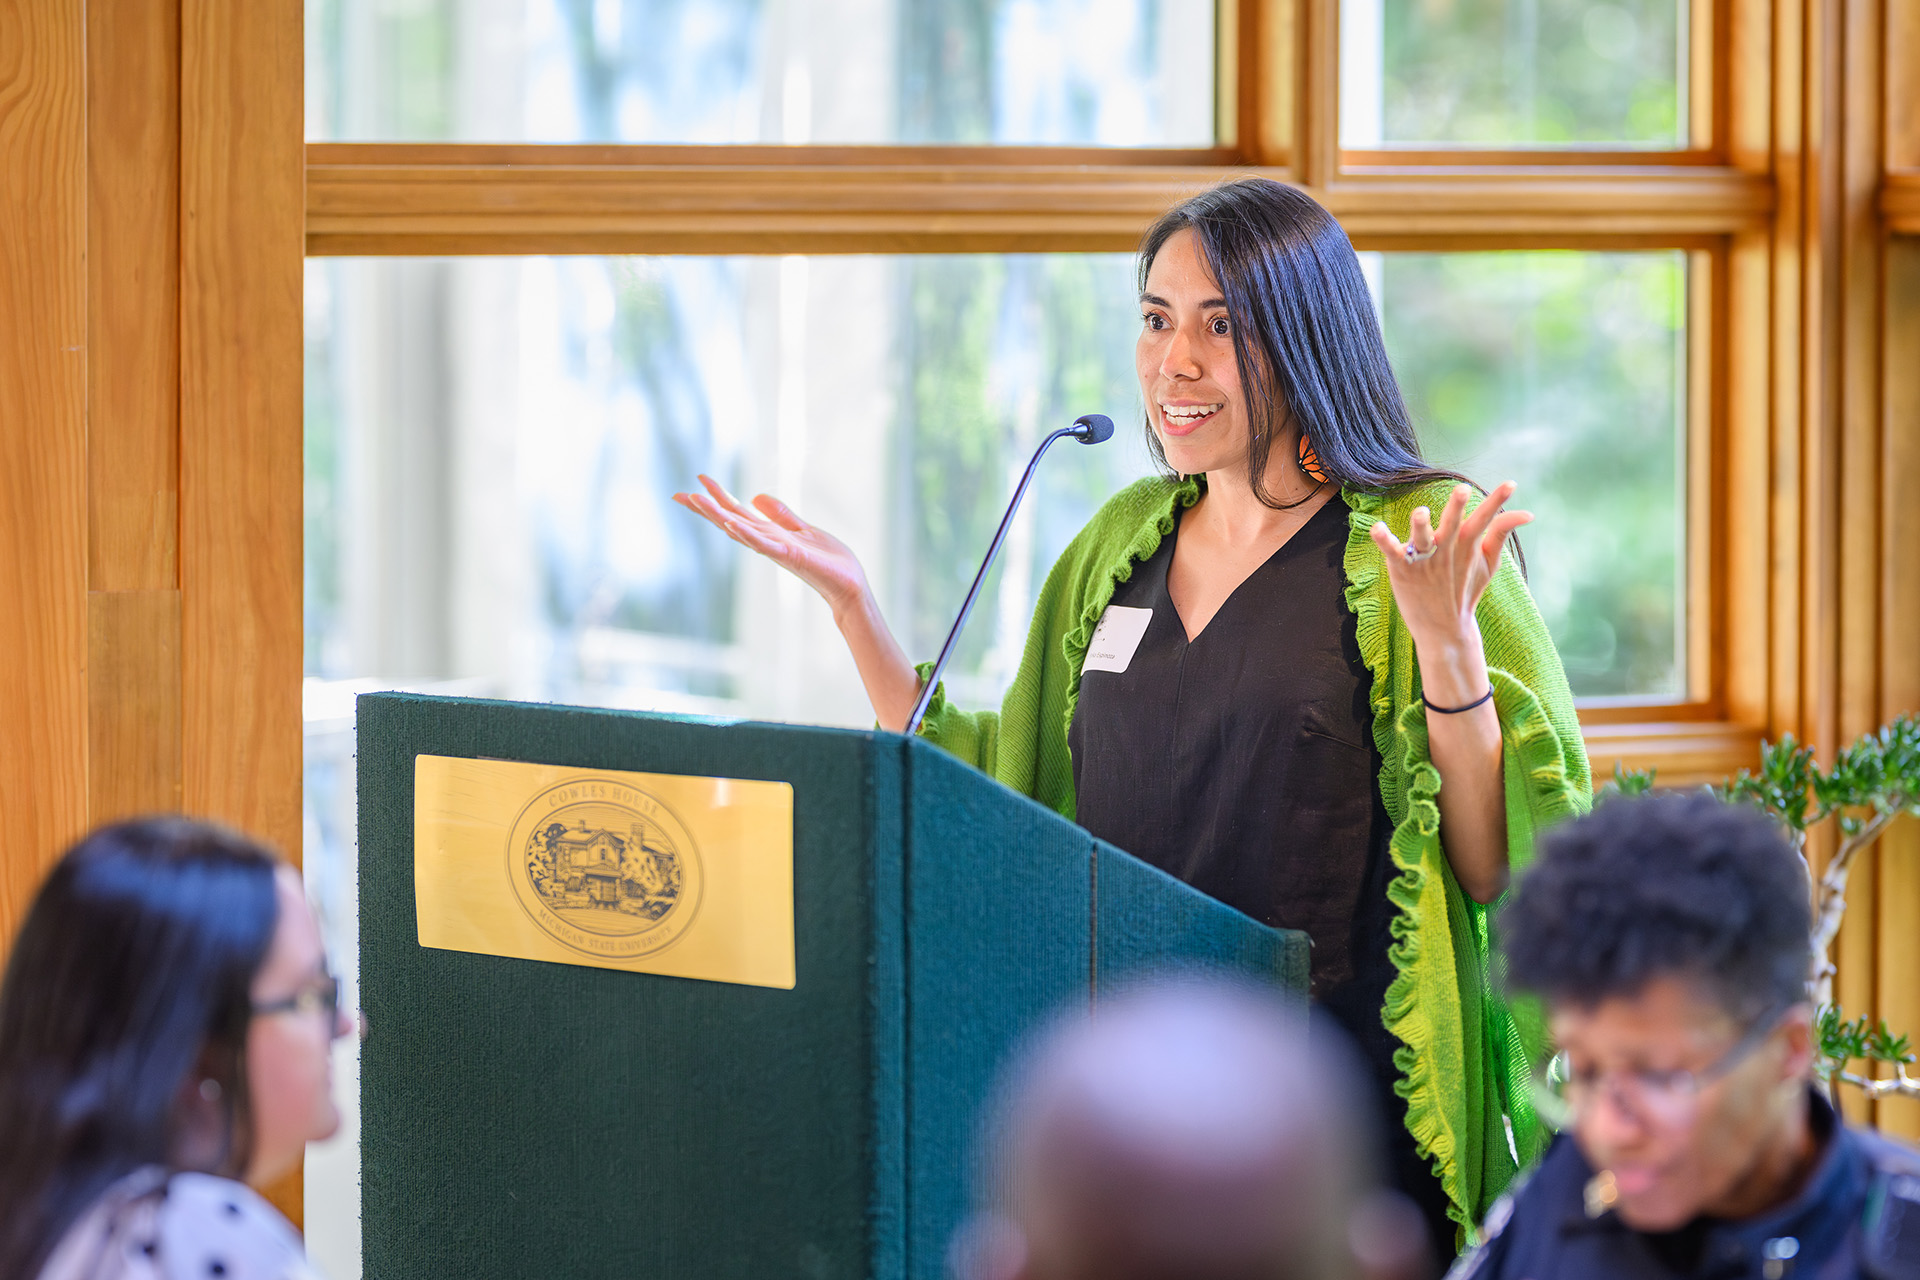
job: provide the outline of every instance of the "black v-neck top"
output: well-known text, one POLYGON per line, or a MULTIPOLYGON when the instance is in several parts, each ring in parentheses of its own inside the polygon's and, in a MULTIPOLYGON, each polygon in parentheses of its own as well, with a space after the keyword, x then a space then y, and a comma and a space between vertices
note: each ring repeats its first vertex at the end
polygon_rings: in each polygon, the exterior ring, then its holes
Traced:
MULTIPOLYGON (((1117 589, 1109 607, 1152 611, 1123 671, 1085 669, 1069 733, 1078 819, 1088 830, 1268 925, 1304 930, 1312 938, 1311 994, 1373 1053, 1392 1054, 1379 1020, 1390 979, 1389 824, 1379 792, 1380 757, 1372 738, 1371 676, 1359 652, 1355 616, 1344 600, 1348 507, 1336 494, 1231 594, 1191 643, 1166 588, 1179 527, 1117 589)), ((1116 666, 1125 642, 1094 645, 1116 666)))

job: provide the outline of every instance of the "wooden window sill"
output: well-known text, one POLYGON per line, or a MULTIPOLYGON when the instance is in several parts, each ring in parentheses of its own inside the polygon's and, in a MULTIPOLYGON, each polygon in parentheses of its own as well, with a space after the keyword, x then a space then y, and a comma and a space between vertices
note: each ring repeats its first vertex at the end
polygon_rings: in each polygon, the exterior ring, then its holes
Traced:
POLYGON ((1583 720, 1582 728, 1597 788, 1612 778, 1615 762, 1627 768, 1657 770, 1656 784, 1665 787, 1684 787, 1723 782, 1741 769, 1757 767, 1762 733, 1759 728, 1722 721, 1676 720, 1596 723, 1583 720))

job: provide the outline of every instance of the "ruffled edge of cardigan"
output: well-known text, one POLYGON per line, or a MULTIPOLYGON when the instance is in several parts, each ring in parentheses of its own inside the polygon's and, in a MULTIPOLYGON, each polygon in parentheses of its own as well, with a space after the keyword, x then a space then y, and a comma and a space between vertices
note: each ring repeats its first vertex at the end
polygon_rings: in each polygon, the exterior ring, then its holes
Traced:
MULTIPOLYGON (((1409 781, 1406 817, 1394 828, 1388 848, 1399 873, 1389 881, 1386 895, 1395 908, 1388 954, 1396 972, 1383 1000, 1382 1023, 1402 1043, 1392 1057, 1401 1078, 1394 1083, 1394 1092, 1406 1101, 1405 1125, 1448 1196, 1448 1215, 1462 1226, 1472 1228, 1458 1138, 1448 1120, 1434 1069, 1437 1030, 1430 1012, 1419 1003, 1419 969, 1426 959, 1420 922, 1420 900, 1427 890, 1427 856, 1438 846, 1440 777, 1428 759, 1424 724, 1408 725, 1408 719, 1424 719, 1404 713, 1394 731, 1400 739, 1402 766, 1409 781)), ((1446 980, 1458 987, 1457 969, 1446 980)))
POLYGON ((1092 635, 1117 586, 1129 580, 1135 564, 1150 558, 1174 527, 1178 509, 1191 507, 1200 497, 1200 478, 1192 476, 1177 480, 1162 477, 1145 482, 1140 487, 1149 520, 1143 520, 1121 553, 1108 564, 1096 566, 1101 577, 1087 597, 1077 624, 1062 637, 1062 652, 1070 672, 1065 695, 1063 729, 1069 733, 1081 686, 1083 660, 1092 635))
MULTIPOLYGON (((1440 775, 1426 759, 1423 723, 1418 746, 1403 740, 1400 758, 1407 791, 1396 796, 1384 768, 1380 787, 1389 812, 1400 809, 1388 846, 1397 872, 1386 888, 1395 910, 1390 926, 1389 958, 1396 971, 1382 1006, 1383 1025, 1402 1045, 1393 1055, 1400 1077, 1393 1091, 1406 1101, 1405 1125, 1448 1196, 1448 1215, 1463 1226, 1470 1225, 1465 1214, 1456 1138, 1448 1126, 1431 1065, 1435 1030, 1428 1012, 1418 1005, 1416 971, 1422 960, 1418 906, 1428 875, 1422 865, 1427 838, 1438 843, 1440 775)), ((1344 598, 1356 617, 1356 643, 1372 674, 1373 735, 1383 763, 1393 760, 1398 727, 1393 722, 1393 701, 1386 661, 1389 655, 1390 601, 1380 596, 1385 567, 1370 536, 1371 525, 1386 515, 1385 495, 1351 491, 1345 495, 1351 511, 1345 565, 1348 580, 1344 598)))
MULTIPOLYGON (((1499 668, 1489 668, 1504 743, 1519 768, 1531 821, 1527 850, 1533 854, 1543 830, 1579 816, 1591 806, 1580 804, 1581 791, 1569 773, 1564 745, 1538 694, 1521 679, 1499 668)), ((1514 1144, 1522 1169, 1544 1152, 1543 1126, 1521 1084, 1533 1070, 1533 1057, 1544 1047, 1545 1035, 1538 1003, 1527 997, 1508 999, 1501 996, 1502 974, 1498 949, 1491 946, 1491 929, 1486 963, 1490 1006, 1506 1041, 1507 1104, 1514 1144)), ((1514 875, 1525 873, 1523 867, 1514 867, 1514 875)))
POLYGON ((1490 668, 1504 737, 1524 767, 1528 795, 1535 798, 1533 805, 1535 836, 1547 827, 1586 811, 1572 798, 1579 793, 1568 773, 1562 741, 1537 694, 1519 678, 1497 668, 1490 668))
MULTIPOLYGON (((1474 1213, 1466 1193, 1459 1141, 1449 1124, 1435 1071, 1435 1029, 1430 1012, 1420 1007, 1418 970, 1431 958, 1423 948, 1419 912, 1430 874, 1447 874, 1439 840, 1441 776, 1431 762, 1424 707, 1416 701, 1407 706, 1395 724, 1384 662, 1390 653, 1390 590, 1383 599, 1385 565, 1371 539, 1371 525, 1388 514, 1385 494, 1343 490, 1351 512, 1347 556, 1347 603, 1355 614, 1358 645, 1373 674, 1374 737, 1384 762, 1398 757, 1406 793, 1396 796, 1383 769, 1382 792, 1389 809, 1405 806, 1390 838, 1390 854, 1399 873, 1390 880, 1386 893, 1396 909, 1390 927, 1389 958, 1397 971, 1383 1002, 1382 1025, 1402 1043, 1393 1058, 1401 1077, 1393 1091, 1408 1104, 1404 1124, 1448 1195, 1448 1216, 1471 1233, 1474 1213)), ((1537 696, 1519 679, 1489 668, 1504 739, 1523 774, 1536 829, 1575 810, 1562 800, 1570 791, 1561 742, 1537 696)), ((1464 1000, 1470 994, 1461 987, 1457 956, 1453 971, 1443 975, 1464 1000)), ((1475 956, 1485 1001, 1489 957, 1475 956)))

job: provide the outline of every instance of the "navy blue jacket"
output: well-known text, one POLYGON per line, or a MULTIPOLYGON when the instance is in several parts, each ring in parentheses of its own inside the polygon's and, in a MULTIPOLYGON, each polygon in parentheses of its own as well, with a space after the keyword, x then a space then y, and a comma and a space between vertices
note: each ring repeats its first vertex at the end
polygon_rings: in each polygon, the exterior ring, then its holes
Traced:
POLYGON ((1811 1122, 1824 1151, 1805 1188, 1787 1204, 1754 1218, 1734 1221, 1700 1219, 1675 1232, 1655 1234, 1636 1232, 1609 1210, 1589 1218, 1583 1193, 1594 1172, 1569 1136, 1553 1142, 1536 1171, 1488 1212, 1483 1245, 1460 1260, 1448 1280, 1852 1280, 1920 1280, 1920 1155, 1876 1134, 1842 1125, 1824 1098, 1810 1090, 1811 1122))

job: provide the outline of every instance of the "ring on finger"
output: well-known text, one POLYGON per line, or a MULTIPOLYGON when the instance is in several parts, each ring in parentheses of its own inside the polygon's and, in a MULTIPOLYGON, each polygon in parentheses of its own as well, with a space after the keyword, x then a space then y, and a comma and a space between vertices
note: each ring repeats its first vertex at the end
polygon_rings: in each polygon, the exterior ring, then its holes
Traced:
POLYGON ((1437 542, 1424 548, 1418 548, 1410 542, 1404 547, 1404 557, 1406 562, 1410 564, 1418 563, 1432 556, 1437 550, 1437 542))

